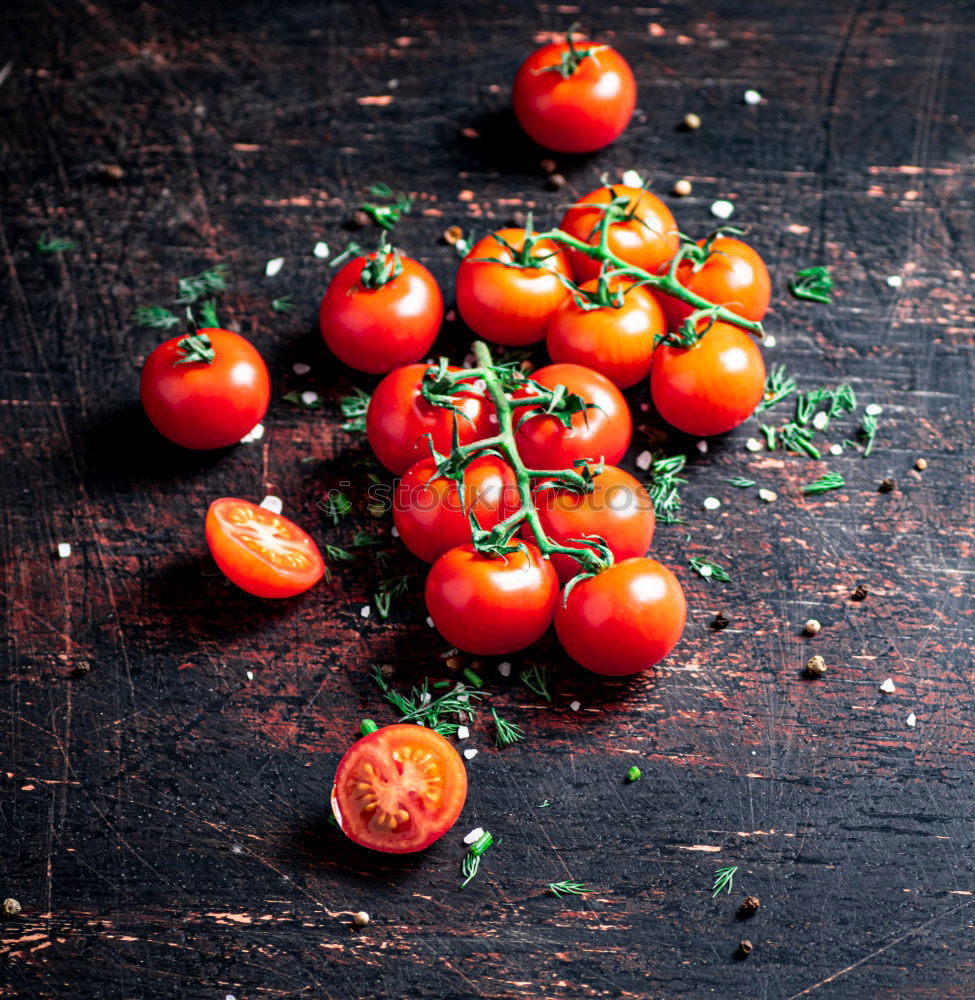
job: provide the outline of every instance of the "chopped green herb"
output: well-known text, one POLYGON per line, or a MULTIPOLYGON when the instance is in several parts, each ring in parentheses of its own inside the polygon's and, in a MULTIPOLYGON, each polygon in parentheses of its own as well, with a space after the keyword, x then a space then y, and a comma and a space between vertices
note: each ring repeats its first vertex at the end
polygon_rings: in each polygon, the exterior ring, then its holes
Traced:
POLYGON ((168 329, 179 325, 181 320, 167 308, 159 306, 138 306, 133 313, 132 321, 140 326, 157 329, 168 329))
POLYGON ((817 480, 802 487, 804 493, 808 495, 817 495, 841 488, 845 485, 845 481, 842 475, 830 472, 824 474, 817 480))
POLYGON ((353 388, 353 394, 341 398, 340 407, 342 415, 346 418, 346 422, 342 424, 342 430, 349 432, 364 432, 366 428, 365 418, 371 396, 358 388, 353 388))
POLYGON ((281 399, 302 409, 313 411, 319 410, 323 408, 324 404, 320 397, 316 394, 306 396, 305 392, 294 390, 282 395, 281 399))
POLYGON ((641 769, 635 765, 633 765, 627 770, 626 780, 631 783, 641 779, 642 773, 641 769))
POLYGON ((177 289, 178 293, 177 304, 185 305, 194 303, 203 297, 225 291, 227 287, 226 276, 226 265, 220 264, 211 269, 194 276, 179 279, 177 289))
POLYGON ((581 883, 567 881, 548 884, 548 889, 553 895, 560 897, 567 895, 582 895, 596 890, 581 883))
POLYGON ((366 532, 358 531, 351 544, 354 548, 376 547, 384 544, 384 539, 378 536, 372 535, 366 532))
POLYGON ((323 549, 327 557, 337 562, 348 562, 354 560, 355 556, 346 550, 330 544, 324 544, 323 549))
POLYGON ((76 242, 67 238, 56 237, 49 239, 43 237, 36 242, 36 248, 40 253, 51 254, 60 253, 74 250, 77 246, 76 242))
POLYGON ((752 487, 756 485, 756 481, 741 477, 730 477, 725 480, 726 482, 734 487, 743 489, 752 487))
POLYGON ((863 457, 868 457, 871 453, 873 449, 878 426, 877 416, 875 414, 867 413, 863 416, 860 428, 860 434, 865 438, 865 448, 863 453, 863 457))
POLYGON ((679 489, 688 481, 677 474, 685 468, 686 456, 682 455, 657 458, 651 465, 649 471, 650 479, 647 486, 657 520, 661 523, 684 523, 676 512, 682 504, 679 489))
POLYGON ((732 890, 734 876, 738 870, 738 866, 730 866, 718 869, 715 873, 712 887, 714 899, 721 891, 726 891, 729 895, 732 890))
POLYGON ((767 450, 775 450, 776 446, 776 428, 770 425, 760 424, 760 430, 764 437, 767 450))
POLYGON ((461 873, 464 879, 460 885, 461 890, 467 886, 473 878, 477 875, 481 857, 493 842, 493 837, 489 832, 485 832, 475 843, 471 845, 462 863, 461 873))
POLYGON ((823 266, 813 266, 797 270, 788 287, 795 298, 824 303, 830 303, 833 281, 828 269, 823 266))
POLYGON ((351 502, 345 494, 337 490, 330 490, 328 494, 319 502, 319 506, 328 517, 332 520, 333 524, 338 524, 340 519, 351 511, 352 507, 351 502))
POLYGON ((545 799, 539 806, 539 808, 543 808, 548 807, 552 804, 551 803, 548 799, 545 799))
POLYGON ((474 687, 479 689, 483 687, 483 681, 477 673, 469 667, 465 667, 462 673, 463 678, 474 687))
POLYGON ((532 664, 520 671, 519 678, 527 688, 550 702, 552 701, 549 685, 551 678, 551 671, 547 666, 532 664))
POLYGON ((768 372, 763 397, 756 409, 756 413, 764 411, 787 397, 796 390, 796 383, 794 377, 785 377, 785 366, 781 364, 771 366, 768 372))
POLYGON ((391 230, 403 215, 410 212, 413 204, 413 199, 403 194, 397 194, 388 185, 380 183, 370 186, 368 193, 372 198, 387 200, 391 200, 391 204, 385 205, 368 202, 363 203, 358 207, 364 212, 385 231, 391 230))
POLYGON ((201 326, 205 328, 220 328, 220 323, 216 311, 216 305, 214 300, 210 299, 203 302, 200 308, 201 318, 201 326))
POLYGON ((784 448, 796 452, 802 452, 815 459, 821 459, 821 452, 812 443, 813 432, 806 428, 790 422, 779 429, 779 438, 784 448))
POLYGON ((276 313, 285 313, 295 308, 295 304, 291 300, 289 296, 286 296, 274 299, 271 303, 272 310, 276 313))
POLYGON ((698 557, 689 557, 688 562, 692 569, 705 579, 727 582, 731 579, 726 570, 720 565, 710 560, 698 557))
POLYGON ((516 742, 524 739, 524 733, 521 727, 516 724, 510 723, 498 716, 494 708, 492 706, 491 711, 496 731, 495 736, 496 745, 500 748, 508 746, 516 742))
POLYGON ((414 723, 432 729, 445 736, 455 735, 460 724, 455 721, 446 721, 444 717, 453 715, 466 722, 473 721, 474 713, 473 702, 483 697, 483 693, 469 688, 462 684, 456 684, 447 693, 435 698, 431 697, 429 679, 424 679, 419 687, 413 686, 408 696, 403 696, 391 688, 377 666, 373 668, 373 679, 388 702, 402 714, 399 721, 414 723))
POLYGON ((389 578, 380 581, 377 591, 374 596, 374 601, 380 616, 384 619, 388 618, 393 601, 405 595, 409 588, 409 582, 412 578, 412 574, 389 578))

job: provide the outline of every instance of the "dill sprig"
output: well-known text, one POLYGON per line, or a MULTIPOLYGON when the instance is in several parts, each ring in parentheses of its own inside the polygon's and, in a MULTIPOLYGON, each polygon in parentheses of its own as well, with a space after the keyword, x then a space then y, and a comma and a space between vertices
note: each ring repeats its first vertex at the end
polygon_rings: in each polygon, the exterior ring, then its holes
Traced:
POLYGON ((355 560, 355 555, 340 547, 328 544, 324 544, 323 549, 326 556, 336 562, 348 562, 355 560))
POLYGON ((138 325, 149 328, 158 329, 169 329, 180 324, 181 320, 167 308, 159 306, 139 306, 134 310, 132 321, 138 325))
POLYGON ((863 416, 859 432, 865 440, 865 448, 863 453, 863 457, 868 457, 872 452, 878 427, 878 423, 877 416, 871 413, 867 413, 863 416))
POLYGON ((728 895, 732 892, 733 881, 734 877, 738 870, 738 866, 729 866, 718 869, 715 873, 712 888, 713 891, 712 898, 714 898, 723 891, 727 891, 728 895))
POLYGON ((491 711, 495 727, 495 741, 497 747, 502 748, 510 745, 525 738, 522 728, 516 724, 510 723, 498 716, 496 711, 492 706, 491 711))
POLYGON ((351 544, 353 548, 367 548, 379 546, 385 543, 383 538, 363 531, 358 531, 354 537, 351 544))
POLYGON ((549 688, 551 680, 551 672, 548 666, 537 664, 531 664, 520 671, 519 678, 528 689, 551 702, 552 698, 549 688))
POLYGON ((796 298, 823 303, 830 303, 833 280, 827 267, 821 266, 812 266, 797 270, 789 285, 789 290, 796 298))
POLYGON ((815 459, 821 459, 821 453, 812 442, 813 432, 806 428, 791 422, 779 429, 779 439, 786 450, 797 452, 802 452, 815 459))
POLYGON ((774 426, 764 424, 760 424, 760 430, 765 440, 766 450, 773 451, 776 447, 776 437, 777 431, 774 426))
POLYGON ((390 687, 379 668, 374 666, 373 678, 385 698, 401 715, 399 722, 411 722, 434 730, 444 736, 455 736, 460 722, 448 721, 444 717, 453 715, 465 722, 473 721, 474 715, 473 701, 484 697, 483 693, 459 683, 442 695, 433 698, 429 689, 431 683, 425 678, 419 687, 413 686, 406 697, 390 687))
POLYGON ((374 596, 374 603, 381 618, 388 619, 393 601, 405 595, 409 588, 409 582, 412 578, 412 574, 408 574, 381 580, 374 596))
POLYGON ((838 473, 830 472, 823 474, 819 479, 811 483, 805 484, 802 488, 804 493, 808 495, 817 495, 841 488, 845 485, 844 477, 838 473))
POLYGON ((352 508, 352 504, 348 497, 340 491, 336 490, 330 490, 328 494, 319 502, 320 509, 332 520, 333 524, 338 524, 340 519, 349 513, 352 508))
POLYGON ((725 481, 734 487, 743 489, 752 487, 756 485, 756 481, 742 477, 736 477, 727 478, 725 481))
POLYGON ((66 252, 76 249, 77 243, 69 238, 57 237, 50 238, 42 237, 36 242, 36 248, 40 253, 51 254, 66 252))
POLYGON ((557 897, 561 897, 567 895, 583 895, 596 890, 581 883, 569 881, 562 881, 548 884, 548 890, 557 897))
POLYGON ((678 475, 686 466, 686 456, 682 455, 660 457, 653 461, 648 471, 650 479, 646 486, 654 508, 657 521, 661 523, 683 523, 683 519, 677 515, 677 510, 681 506, 680 487, 688 481, 678 475))
POLYGON ((271 306, 272 310, 276 313, 285 313, 295 308, 295 304, 291 300, 289 296, 272 299, 271 306))
POLYGON ((391 231, 403 215, 410 212, 413 204, 413 199, 404 194, 395 192, 386 184, 381 183, 371 185, 368 190, 368 194, 373 198, 385 200, 391 200, 391 204, 386 205, 367 202, 360 204, 359 208, 369 216, 378 225, 385 231, 391 231))
POLYGON ((364 432, 366 428, 365 419, 371 395, 358 388, 353 388, 353 394, 340 398, 340 408, 342 415, 346 418, 346 422, 341 425, 343 430, 347 432, 364 432))
POLYGON ((755 411, 757 413, 764 411, 787 397, 797 389, 795 379, 791 376, 786 377, 784 364, 771 366, 768 372, 763 396, 755 411))
POLYGON ((728 582, 731 578, 727 571, 719 564, 708 559, 700 557, 689 557, 688 562, 692 569, 705 579, 723 582, 728 582))
POLYGON ((206 296, 222 292, 227 289, 226 274, 226 265, 220 264, 197 275, 179 279, 177 289, 178 293, 177 304, 187 305, 193 303, 206 296))
POLYGON ((293 390, 289 392, 282 394, 281 399, 289 403, 302 409, 313 411, 319 410, 323 408, 324 404, 321 398, 316 394, 314 398, 306 400, 302 391, 293 390))
POLYGON ((485 852, 493 843, 493 836, 488 832, 484 832, 478 840, 471 844, 461 866, 461 873, 464 879, 459 886, 462 890, 478 873, 481 858, 485 852))

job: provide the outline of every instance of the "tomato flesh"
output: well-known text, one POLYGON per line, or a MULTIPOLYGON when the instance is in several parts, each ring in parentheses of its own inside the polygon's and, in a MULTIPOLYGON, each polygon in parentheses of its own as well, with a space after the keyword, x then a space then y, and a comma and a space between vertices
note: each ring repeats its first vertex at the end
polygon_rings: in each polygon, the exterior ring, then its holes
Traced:
POLYGON ((287 518, 244 500, 233 498, 221 498, 212 502, 206 516, 206 538, 215 562, 231 582, 252 595, 265 598, 282 598, 294 596, 307 590, 321 579, 325 571, 325 564, 317 547, 308 534, 287 518))
POLYGON ((379 729, 359 739, 343 756, 338 766, 331 795, 331 807, 336 820, 345 835, 361 846, 387 853, 412 853, 426 848, 449 830, 457 819, 465 803, 467 790, 467 773, 459 754, 443 736, 433 730, 411 724, 396 724, 379 729))

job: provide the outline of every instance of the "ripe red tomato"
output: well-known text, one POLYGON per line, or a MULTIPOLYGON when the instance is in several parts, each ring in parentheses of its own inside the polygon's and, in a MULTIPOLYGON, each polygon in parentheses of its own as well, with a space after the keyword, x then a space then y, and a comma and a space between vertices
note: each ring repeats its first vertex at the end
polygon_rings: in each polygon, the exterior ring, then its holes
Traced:
POLYGON ((467 773, 459 754, 443 736, 431 729, 408 723, 383 727, 359 739, 345 754, 339 763, 331 795, 331 808, 340 829, 352 840, 362 846, 387 853, 412 853, 426 848, 448 831, 458 818, 466 800, 467 773))
MULTIPOLYGON (((598 407, 574 414, 571 419, 571 429, 566 429, 562 422, 554 416, 540 414, 529 418, 516 430, 515 438, 519 453, 526 467, 535 470, 550 470, 571 469, 575 460, 588 459, 615 464, 622 458, 630 444, 632 429, 630 412, 621 393, 611 381, 597 372, 576 364, 560 363, 542 367, 532 374, 533 380, 550 389, 560 385, 598 407)), ((522 397, 531 393, 521 389, 516 395, 522 397)))
MULTIPOLYGON (((652 274, 656 274, 660 266, 670 261, 679 249, 679 236, 673 215, 664 203, 654 195, 642 189, 620 185, 601 187, 579 199, 565 214, 559 226, 563 231, 593 246, 599 243, 598 228, 605 212, 600 206, 609 204, 617 197, 627 197, 626 216, 609 224, 607 248, 623 260, 652 274)), ((588 281, 599 275, 600 263, 571 248, 566 250, 576 283, 588 281)))
POLYGON ((203 328, 194 335, 174 337, 157 346, 146 360, 141 373, 140 394, 142 403, 149 420, 162 435, 178 445, 194 449, 213 449, 236 444, 259 423, 267 411, 270 395, 270 381, 266 365, 255 348, 237 333, 217 328, 203 328))
POLYGON ((332 279, 321 302, 319 316, 321 333, 328 347, 343 362, 358 370, 372 374, 387 373, 399 366, 417 361, 428 352, 437 335, 443 315, 442 297, 434 277, 422 264, 394 251, 382 251, 353 259, 343 266, 332 279), (387 282, 375 286, 370 274, 384 265, 399 269, 387 282))
POLYGON ((571 294, 557 275, 567 280, 571 277, 565 256, 560 247, 552 241, 545 240, 533 245, 530 256, 539 265, 528 269, 509 265, 524 248, 526 233, 524 229, 506 228, 485 237, 475 244, 458 268, 456 287, 457 307, 466 324, 481 338, 504 345, 526 345, 544 339, 549 318, 571 294), (496 264, 493 259, 505 262, 496 264))
MULTIPOLYGON (((546 340, 548 351, 553 361, 574 363, 588 367, 604 375, 620 388, 627 388, 646 378, 649 373, 656 337, 666 333, 666 320, 657 299, 644 287, 616 280, 609 283, 612 293, 622 285, 624 292, 621 304, 587 309, 581 307, 571 296, 550 319, 546 340)), ((583 292, 597 291, 599 278, 582 285, 583 292)))
MULTIPOLYGON (((398 475, 418 461, 430 455, 425 435, 431 433, 436 450, 445 454, 450 451, 455 410, 429 404, 421 394, 421 380, 429 365, 413 364, 394 370, 381 381, 371 397, 366 416, 367 438, 378 460, 390 471, 398 475)), ((464 444, 479 440, 497 432, 496 418, 489 400, 475 392, 471 389, 455 396, 456 406, 462 411, 456 414, 460 443, 464 444)), ((461 369, 450 367, 452 373, 461 369)))
POLYGON ((425 595, 428 612, 443 637, 459 649, 478 655, 505 655, 522 649, 539 639, 551 624, 559 596, 558 580, 554 569, 534 545, 524 542, 524 547, 502 557, 479 554, 471 545, 458 546, 441 555, 432 566, 426 580, 425 595))
MULTIPOLYGON (((715 304, 727 306, 735 314, 752 321, 760 322, 768 310, 771 293, 771 285, 769 273, 761 257, 748 245, 736 239, 720 236, 711 241, 709 254, 699 266, 690 260, 683 260, 678 267, 677 278, 683 286, 715 304)), ((672 296, 662 296, 661 300, 667 315, 669 329, 675 330, 695 308, 672 296)), ((697 245, 704 248, 707 241, 701 240, 697 245)))
MULTIPOLYGON (((577 546, 578 540, 598 535, 609 547, 617 561, 646 554, 655 530, 655 516, 652 501, 643 486, 630 474, 610 464, 594 480, 593 493, 583 494, 567 489, 539 489, 534 496, 534 501, 543 529, 551 541, 564 545, 577 546)), ((580 564, 571 556, 555 553, 550 558, 562 584, 580 572, 580 564)), ((531 529, 526 526, 522 531, 524 537, 532 539, 531 529)))
POLYGON ((469 515, 472 510, 481 528, 488 531, 519 507, 517 483, 513 471, 500 457, 488 455, 476 458, 464 470, 463 482, 464 494, 462 503, 455 479, 435 475, 436 465, 432 458, 422 460, 409 468, 396 486, 393 503, 393 520, 403 542, 416 557, 431 563, 449 549, 471 542, 471 529, 469 515))
POLYGON ((672 572, 654 560, 646 558, 631 558, 615 564, 603 572, 579 582, 571 591, 564 605, 560 602, 555 619, 557 635, 566 652, 586 669, 605 676, 621 676, 648 669, 666 656, 680 639, 686 620, 686 604, 682 588, 672 572))
POLYGON ((512 97, 515 114, 524 131, 537 143, 558 152, 583 153, 600 149, 619 138, 631 119, 636 99, 636 84, 631 70, 625 59, 610 46, 588 42, 567 42, 547 44, 534 52, 521 64, 514 81, 512 97))
POLYGON ((307 590, 321 579, 325 571, 325 565, 319 550, 309 535, 287 518, 244 500, 232 498, 222 498, 212 502, 206 516, 206 538, 213 557, 220 569, 232 583, 249 593, 263 598, 282 598, 294 596, 307 590))
POLYGON ((661 343, 654 355, 650 381, 653 403, 663 419, 681 431, 698 436, 709 436, 727 432, 740 424, 751 415, 763 396, 766 372, 761 353, 751 338, 739 328, 717 321, 691 348, 684 348, 661 343))

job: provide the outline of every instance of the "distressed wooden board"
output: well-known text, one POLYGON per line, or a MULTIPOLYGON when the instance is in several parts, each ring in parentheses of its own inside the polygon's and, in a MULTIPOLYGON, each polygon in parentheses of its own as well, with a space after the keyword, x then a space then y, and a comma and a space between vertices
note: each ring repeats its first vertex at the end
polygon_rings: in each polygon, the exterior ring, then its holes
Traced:
MULTIPOLYGON (((0 10, 0 112, 3 371, 0 375, 4 648, 0 892, 24 904, 22 917, 0 925, 0 997, 309 997, 964 998, 975 996, 973 813, 972 424, 973 14, 954 3, 672 3, 639 7, 352 3, 14 2, 0 10), (325 796, 336 762, 364 713, 391 722, 367 674, 370 662, 394 663, 401 683, 442 669, 443 642, 427 627, 418 585, 386 623, 359 616, 383 572, 368 558, 303 598, 274 608, 230 589, 206 558, 201 515, 214 496, 275 494, 319 539, 340 543, 371 522, 352 462, 364 445, 338 429, 337 397, 352 384, 370 385, 327 359, 313 324, 327 269, 310 254, 318 239, 337 247, 363 185, 378 179, 420 195, 399 236, 450 290, 455 259, 438 237, 453 222, 480 231, 527 208, 554 222, 559 205, 629 167, 645 170, 660 193, 685 176, 695 195, 673 205, 685 230, 706 231, 712 199, 731 196, 776 275, 770 359, 783 362, 807 385, 844 380, 885 408, 875 456, 829 458, 848 488, 805 500, 797 487, 820 474, 815 462, 746 452, 752 425, 692 454, 686 528, 660 527, 654 550, 681 573, 692 609, 684 642, 654 676, 607 684, 580 675, 548 640, 530 655, 562 668, 552 706, 484 664, 497 704, 531 733, 525 744, 495 753, 485 726, 474 728, 470 799, 456 831, 416 859, 374 857, 345 843, 325 824, 325 796), (158 337, 129 323, 135 304, 170 299, 175 278, 221 261, 233 270, 223 312, 264 351, 279 391, 315 388, 328 405, 311 415, 274 400, 263 441, 214 456, 187 456, 158 442, 136 408, 137 368, 158 337), (559 159, 567 190, 547 191, 537 151, 512 132, 506 91, 520 57, 577 15, 632 60, 640 86, 639 115, 621 142, 593 158, 559 159), (829 263, 840 287, 830 308, 794 302, 783 289, 794 268, 829 263), (499 839, 474 884, 456 891, 463 833, 481 824, 499 839), (359 511, 335 529, 316 510, 317 498, 346 478, 359 511), (732 583, 711 585, 685 570, 687 554, 712 555, 732 568, 732 583), (734 895, 711 901, 710 878, 720 864, 740 865, 734 895), (582 879, 598 891, 559 901, 542 892, 547 881, 582 879), (723 482, 744 473, 779 492, 772 506, 723 482), (77 239, 76 252, 45 258, 32 248, 44 233, 77 239), (804 681, 799 668, 814 648, 831 664, 823 682, 804 681), (745 891, 764 901, 748 925, 733 915, 745 891), (687 110, 705 119, 699 133, 674 130, 687 110), (287 293, 299 308, 275 316, 269 300, 287 293), (365 931, 350 930, 348 910, 373 914, 365 931), (811 614, 825 624, 815 641, 799 635, 811 614), (756 944, 747 963, 731 959, 743 936, 756 944), (125 178, 107 183, 99 164, 120 163, 125 178), (277 278, 263 277, 267 258, 287 258, 277 278), (707 627, 718 609, 733 620, 723 633, 707 627), (768 98, 756 109, 741 103, 749 86, 768 98), (634 761, 646 777, 632 786, 621 780, 634 761), (887 474, 899 483, 891 496, 875 492, 887 474), (919 454, 931 463, 923 477, 909 472, 919 454), (725 501, 717 513, 700 509, 709 494, 725 501), (859 582, 871 591, 862 604, 848 599, 859 582)), ((460 359, 470 338, 453 322, 441 346, 460 359)), ((391 572, 423 573, 391 540, 391 572)))

